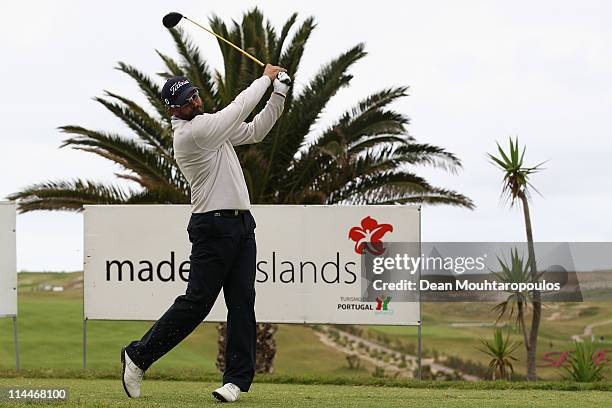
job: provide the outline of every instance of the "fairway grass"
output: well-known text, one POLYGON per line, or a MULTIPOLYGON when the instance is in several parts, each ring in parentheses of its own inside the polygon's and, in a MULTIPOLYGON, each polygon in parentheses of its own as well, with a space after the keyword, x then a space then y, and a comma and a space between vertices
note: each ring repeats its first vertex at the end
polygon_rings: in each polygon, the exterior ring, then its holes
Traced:
MULTIPOLYGON (((82 363, 82 331, 83 325, 82 272, 68 273, 19 273, 19 335, 21 350, 21 368, 31 373, 33 377, 80 377, 82 363), (39 290, 42 284, 65 287, 63 292, 45 292, 39 290)), ((455 323, 491 323, 494 319, 490 304, 464 303, 424 303, 423 308, 423 346, 426 358, 435 352, 441 356, 458 356, 464 361, 474 361, 486 367, 490 359, 478 349, 481 338, 490 339, 492 327, 462 326, 455 323)), ((278 325, 274 376, 293 378, 311 377, 326 378, 328 383, 356 377, 361 383, 373 378, 374 365, 362 359, 359 369, 349 369, 345 354, 322 343, 313 329, 306 325, 278 325)), ((540 331, 538 349, 538 374, 540 379, 557 381, 566 379, 566 374, 558 367, 544 367, 543 355, 548 352, 571 350, 574 346, 570 336, 583 332, 585 325, 609 320, 612 313, 612 302, 606 301, 545 305, 540 331)), ((212 380, 220 376, 215 364, 217 353, 217 324, 207 323, 201 325, 177 347, 157 362, 147 374, 160 380, 181 379, 195 381, 212 380)), ((88 321, 87 326, 87 367, 97 374, 104 373, 102 379, 115 374, 119 368, 119 349, 130 341, 140 338, 153 322, 131 321, 88 321)), ((417 341, 416 327, 390 326, 361 326, 380 344, 415 353, 417 341), (383 336, 385 341, 378 340, 377 336, 383 336)), ((11 318, 0 319, 0 375, 16 368, 11 318)), ((595 326, 593 333, 597 338, 597 349, 612 349, 612 324, 595 326)), ((513 362, 516 373, 525 374, 525 347, 519 347, 514 354, 519 360, 513 362)), ((521 341, 519 331, 508 331, 512 340, 521 341)), ((604 373, 609 382, 612 370, 608 367, 604 373)))
MULTIPOLYGON (((21 368, 28 370, 79 370, 82 365, 82 331, 83 307, 81 290, 72 286, 83 275, 79 273, 19 273, 19 316, 18 320, 21 361, 21 368), (42 283, 67 287, 63 293, 45 292, 33 290, 42 283)), ((373 367, 365 362, 359 369, 349 369, 344 354, 339 353, 320 342, 311 327, 296 325, 280 325, 276 336, 278 351, 275 361, 275 373, 286 375, 324 375, 370 377, 373 367)), ((140 338, 151 326, 153 322, 131 321, 89 321, 87 325, 87 350, 88 368, 99 370, 116 370, 119 366, 119 350, 131 341, 140 338)), ((220 375, 215 366, 217 354, 217 325, 213 323, 203 323, 192 334, 151 368, 151 374, 175 370, 195 371, 211 375, 220 375)), ((15 369, 15 359, 11 318, 0 319, 0 371, 15 369)))
MULTIPOLYGON (((280 384, 255 383, 252 388, 236 405, 247 407, 408 407, 526 407, 597 407, 612 406, 612 392, 598 391, 580 391, 576 392, 541 390, 502 390, 422 389, 363 386, 317 385, 280 384)), ((90 407, 204 407, 220 405, 209 393, 220 384, 211 382, 164 381, 144 380, 142 388, 142 398, 133 401, 125 396, 120 380, 48 379, 0 379, 0 387, 10 387, 67 388, 69 392, 68 402, 46 404, 38 403, 34 406, 90 407)), ((26 403, 4 403, 0 402, 0 406, 26 406, 26 403)))

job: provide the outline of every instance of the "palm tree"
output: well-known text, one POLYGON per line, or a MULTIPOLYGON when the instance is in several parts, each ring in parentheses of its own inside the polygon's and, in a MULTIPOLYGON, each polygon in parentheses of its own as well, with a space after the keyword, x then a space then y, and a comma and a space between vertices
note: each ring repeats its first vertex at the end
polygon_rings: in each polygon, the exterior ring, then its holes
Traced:
MULTIPOLYGON (((536 282, 539 278, 537 270, 531 222, 529 208, 529 187, 533 187, 529 181, 529 177, 534 173, 541 170, 541 163, 533 167, 524 166, 523 161, 526 148, 521 151, 518 144, 518 138, 514 141, 510 137, 508 154, 505 153, 501 146, 497 142, 499 157, 487 154, 493 165, 501 169, 504 174, 503 181, 502 195, 509 199, 512 207, 518 199, 522 206, 525 223, 528 247, 528 261, 531 272, 530 282, 536 282)), ((541 294, 537 289, 531 292, 532 307, 532 320, 528 338, 525 344, 527 355, 527 380, 536 380, 536 354, 537 340, 541 316, 541 294)))
MULTIPOLYGON (((407 116, 388 109, 389 104, 407 95, 407 87, 394 87, 378 91, 360 101, 321 133, 312 131, 328 102, 342 88, 348 86, 352 78, 349 68, 366 55, 363 44, 358 44, 322 66, 316 75, 298 92, 294 89, 287 95, 284 113, 264 141, 255 145, 242 146, 237 149, 253 204, 381 204, 416 203, 445 204, 473 208, 472 200, 454 191, 434 186, 412 171, 415 166, 432 166, 455 173, 461 166, 460 160, 453 154, 437 146, 418 142, 406 132, 407 116)), ((166 203, 189 203, 189 187, 174 160, 169 116, 159 97, 162 86, 134 66, 119 61, 118 69, 134 79, 152 107, 153 113, 129 99, 108 91, 96 100, 108 109, 134 132, 135 138, 72 125, 60 127, 61 131, 70 135, 61 145, 96 154, 114 162, 124 169, 117 177, 134 182, 136 187, 128 189, 119 186, 102 184, 89 180, 53 181, 32 185, 10 196, 10 200, 19 200, 19 211, 46 210, 81 211, 84 204, 166 203)), ((224 64, 223 72, 212 71, 200 52, 181 29, 169 29, 179 54, 178 59, 157 51, 167 70, 158 74, 162 79, 176 75, 186 75, 200 91, 205 111, 214 112, 224 107, 242 90, 261 74, 261 68, 219 40, 224 64)), ((291 15, 279 32, 264 20, 263 14, 256 8, 244 14, 241 23, 233 22, 230 28, 217 16, 210 17, 209 23, 213 30, 262 60, 286 67, 292 76, 299 79, 299 65, 307 42, 315 27, 314 18, 308 17, 293 31, 298 14, 291 15)), ((261 325, 257 344, 265 344, 270 353, 258 349, 258 354, 267 365, 257 371, 270 371, 275 351, 272 335, 275 325, 261 325)), ((265 105, 266 96, 254 114, 265 105)))
POLYGON ((484 347, 484 349, 478 349, 491 357, 489 364, 489 368, 491 372, 493 380, 500 379, 510 379, 514 371, 512 364, 512 361, 518 360, 511 354, 520 346, 520 342, 510 342, 508 334, 504 340, 503 334, 501 329, 497 328, 494 331, 493 341, 491 342, 483 339, 479 340, 484 347))

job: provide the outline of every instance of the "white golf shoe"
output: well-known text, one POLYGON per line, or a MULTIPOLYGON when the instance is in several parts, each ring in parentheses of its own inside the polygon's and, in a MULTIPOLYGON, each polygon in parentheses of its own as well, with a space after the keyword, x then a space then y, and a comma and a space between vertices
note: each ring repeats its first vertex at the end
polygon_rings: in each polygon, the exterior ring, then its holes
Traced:
POLYGON ((238 400, 241 392, 238 386, 237 386, 232 383, 226 383, 221 387, 215 390, 212 394, 215 398, 222 402, 234 402, 238 400))
POLYGON ((140 397, 140 389, 142 380, 145 372, 137 366, 130 358, 125 351, 125 347, 121 351, 122 373, 122 381, 125 392, 131 398, 136 398, 140 397))

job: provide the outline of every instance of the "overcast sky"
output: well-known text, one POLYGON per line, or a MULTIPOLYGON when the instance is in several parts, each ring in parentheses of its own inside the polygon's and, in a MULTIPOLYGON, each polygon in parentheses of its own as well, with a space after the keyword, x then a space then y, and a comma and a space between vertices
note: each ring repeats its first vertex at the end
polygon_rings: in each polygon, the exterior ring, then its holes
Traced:
MULTIPOLYGON (((612 229, 609 214, 612 186, 609 160, 611 155, 612 61, 612 3, 604 1, 349 1, 232 1, 216 2, 194 1, 24 1, 2 2, 0 27, 2 96, 0 103, 1 126, 0 199, 32 183, 78 177, 121 184, 113 175, 118 168, 91 154, 58 148, 64 137, 56 127, 75 123, 89 128, 130 134, 124 126, 92 98, 110 90, 145 103, 136 86, 127 76, 114 69, 118 60, 129 63, 152 75, 164 68, 154 49, 176 56, 171 39, 160 20, 167 11, 177 11, 204 23, 213 12, 227 21, 240 19, 243 12, 257 5, 278 29, 294 11, 299 12, 299 23, 312 14, 319 23, 307 46, 297 81, 307 82, 321 65, 359 42, 365 42, 368 55, 350 70, 355 79, 331 101, 314 132, 333 121, 356 101, 386 86, 410 85, 410 95, 392 106, 412 119, 408 131, 419 141, 441 146, 458 155, 465 166, 457 176, 433 169, 416 169, 434 185, 453 189, 471 197, 477 206, 474 211, 448 207, 425 207, 422 221, 424 241, 503 241, 524 240, 523 214, 500 201, 501 175, 484 157, 495 148, 495 140, 507 143, 508 136, 517 136, 527 147, 526 162, 533 165, 548 159, 545 170, 531 180, 543 196, 534 195, 532 207, 534 238, 539 241, 611 241, 612 229)), ((18 270, 82 270, 82 215, 71 213, 38 212, 17 216, 18 270)), ((214 38, 197 28, 184 24, 214 69, 221 67, 221 56, 214 38)))

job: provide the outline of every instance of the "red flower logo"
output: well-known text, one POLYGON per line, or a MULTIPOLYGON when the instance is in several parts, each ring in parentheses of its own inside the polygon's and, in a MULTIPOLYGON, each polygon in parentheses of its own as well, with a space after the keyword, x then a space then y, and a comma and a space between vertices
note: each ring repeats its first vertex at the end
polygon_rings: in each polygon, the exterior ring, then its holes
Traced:
POLYGON ((389 224, 379 224, 376 220, 369 216, 361 220, 361 227, 353 227, 349 232, 349 238, 355 242, 355 251, 359 254, 363 254, 364 250, 374 255, 380 255, 385 251, 383 243, 380 239, 388 232, 393 232, 393 227, 389 224))

